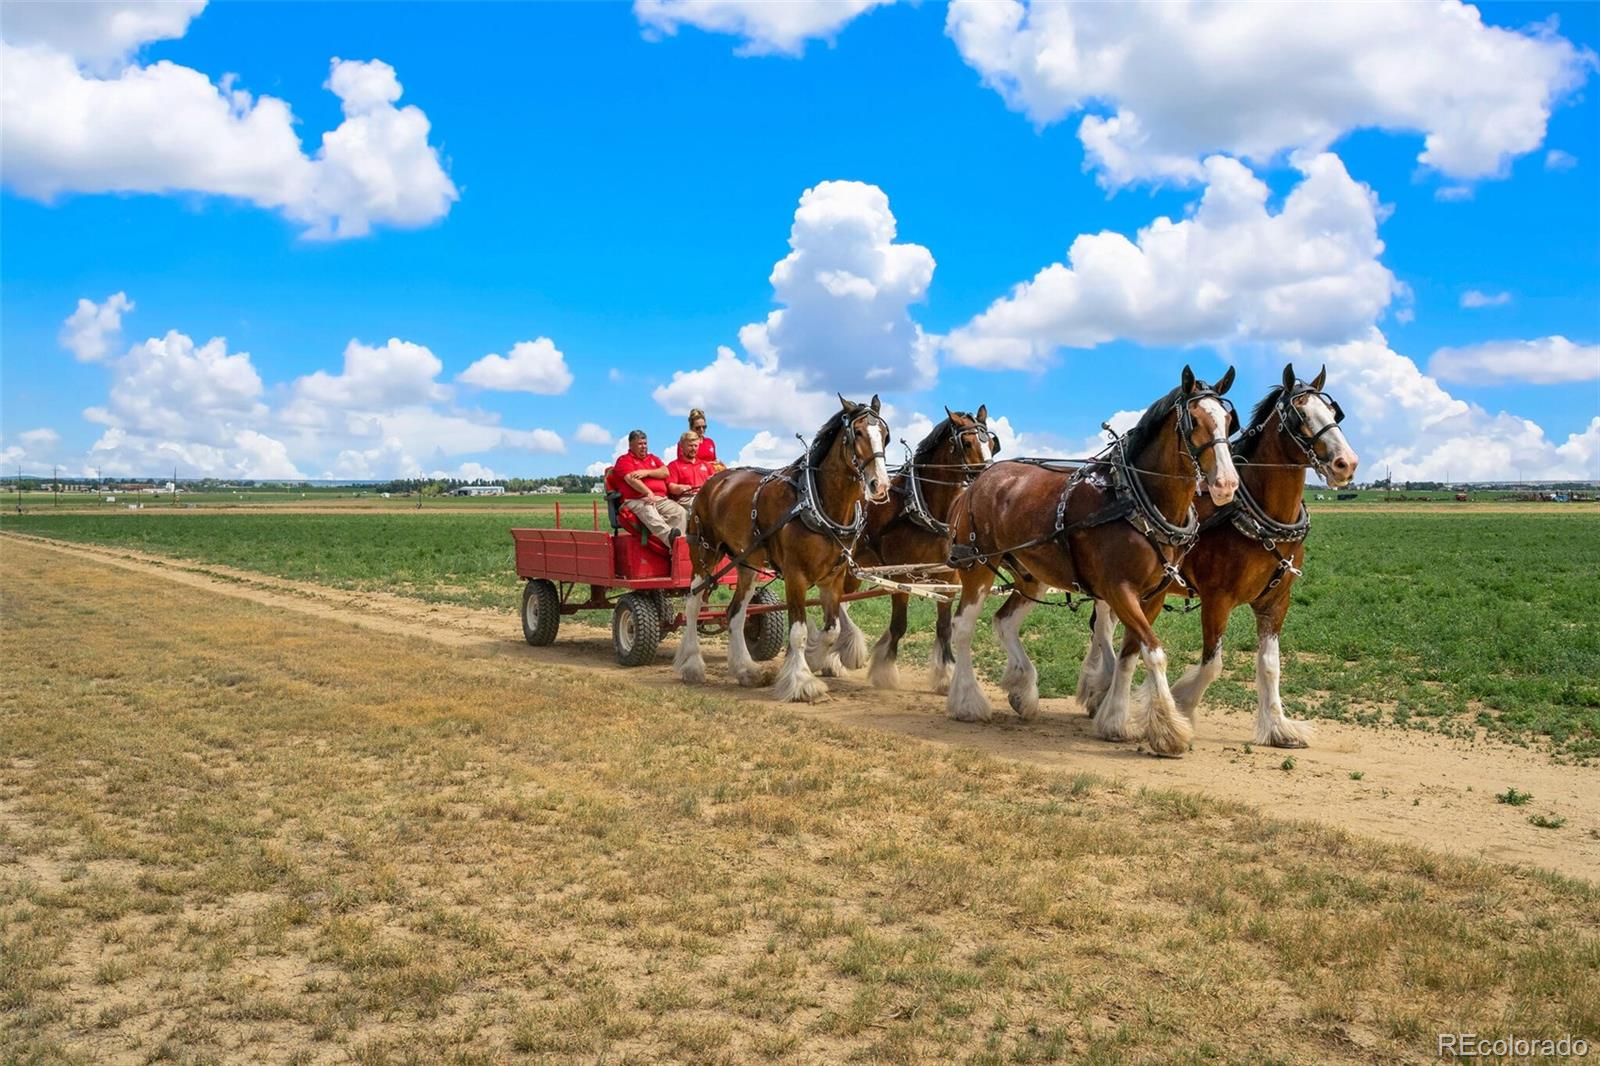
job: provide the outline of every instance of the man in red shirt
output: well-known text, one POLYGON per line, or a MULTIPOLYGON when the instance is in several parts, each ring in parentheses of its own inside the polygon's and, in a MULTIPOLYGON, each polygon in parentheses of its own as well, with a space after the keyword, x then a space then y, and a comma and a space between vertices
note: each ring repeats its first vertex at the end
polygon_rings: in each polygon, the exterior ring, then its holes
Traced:
POLYGON ((706 462, 712 473, 718 472, 726 467, 718 460, 715 442, 706 435, 706 417, 701 409, 695 408, 690 411, 688 419, 690 430, 701 438, 697 458, 706 462))
POLYGON ((702 439, 694 432, 686 432, 679 440, 678 457, 668 465, 669 475, 668 493, 687 507, 692 503, 693 496, 714 473, 710 463, 698 457, 697 453, 702 444, 702 439))
POLYGON ((644 431, 635 429, 628 435, 629 451, 617 459, 613 468, 621 485, 624 507, 636 516, 644 527, 670 547, 686 527, 687 513, 683 507, 668 497, 669 470, 660 459, 649 452, 647 436, 644 431))

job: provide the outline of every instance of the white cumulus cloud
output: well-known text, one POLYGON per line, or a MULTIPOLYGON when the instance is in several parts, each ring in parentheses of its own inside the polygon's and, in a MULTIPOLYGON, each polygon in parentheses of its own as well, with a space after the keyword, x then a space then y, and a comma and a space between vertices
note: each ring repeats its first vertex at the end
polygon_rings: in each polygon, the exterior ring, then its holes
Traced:
POLYGON ((680 414, 701 406, 716 421, 744 427, 811 430, 834 410, 836 390, 858 400, 878 391, 923 389, 936 379, 936 338, 925 333, 909 311, 924 298, 936 265, 929 250, 918 244, 897 242, 897 225, 884 192, 876 186, 855 181, 828 181, 804 191, 790 233, 790 252, 773 267, 770 277, 780 309, 738 331, 744 356, 720 346, 711 365, 678 373, 652 395, 667 410, 680 414))
POLYGON ((547 395, 558 395, 567 391, 574 380, 562 353, 549 338, 540 337, 535 340, 518 342, 512 348, 509 355, 489 354, 476 361, 458 376, 459 381, 486 389, 505 391, 518 391, 547 395))
POLYGON ((684 25, 708 32, 734 35, 743 39, 737 50, 740 55, 780 54, 794 56, 802 54, 808 40, 821 39, 830 42, 843 27, 863 13, 895 0, 635 0, 634 12, 649 39, 673 35, 684 25))
POLYGON ((60 336, 60 342, 79 362, 94 362, 102 360, 107 354, 114 338, 120 336, 122 314, 134 310, 134 304, 122 291, 107 297, 103 303, 97 305, 87 298, 80 298, 76 310, 65 320, 60 336))
POLYGON ((574 433, 574 438, 578 443, 598 446, 609 444, 614 437, 610 431, 594 422, 583 422, 574 433))
POLYGON ((1502 340, 1461 347, 1447 347, 1436 350, 1429 362, 1429 373, 1440 379, 1478 385, 1491 385, 1509 382, 1526 382, 1536 384, 1559 384, 1600 379, 1600 345, 1576 343, 1559 334, 1530 340, 1502 340))
POLYGON ((1459 306, 1464 309, 1477 309, 1502 306, 1509 304, 1512 298, 1509 292, 1487 293, 1477 290, 1468 290, 1460 297, 1459 306))
POLYGON ((333 374, 320 370, 299 379, 294 386, 296 399, 320 407, 365 409, 428 403, 447 399, 450 391, 435 380, 443 364, 427 347, 391 337, 383 346, 373 347, 352 339, 345 348, 342 374, 333 374))
POLYGON ((420 108, 396 106, 402 90, 393 68, 381 61, 332 60, 326 87, 340 99, 344 117, 310 156, 303 150, 289 103, 270 96, 253 97, 226 77, 216 84, 202 72, 169 61, 121 66, 117 58, 146 41, 180 35, 198 7, 103 2, 91 5, 8 4, 0 55, 7 72, 0 89, 0 139, 5 145, 0 177, 19 194, 48 202, 65 193, 197 193, 234 198, 282 212, 315 240, 363 236, 375 225, 416 227, 444 217, 458 194, 429 141, 430 124, 420 108), (88 15, 82 34, 69 29, 81 10, 88 15), (24 12, 21 31, 14 32, 17 11, 24 12))
POLYGON ((1286 150, 1323 150, 1348 131, 1369 128, 1423 133, 1421 163, 1455 179, 1470 180, 1504 174, 1511 159, 1540 147, 1552 108, 1585 81, 1595 57, 1545 26, 1521 32, 1485 25, 1477 9, 1458 2, 1341 5, 1239 0, 1204 4, 1020 3, 1013 0, 955 0, 948 9, 946 29, 965 61, 1014 108, 1042 125, 1085 111, 1078 131, 1089 159, 1109 186, 1147 179, 1193 181, 1205 177, 1198 160, 1216 151, 1264 162, 1286 150))
POLYGON ((1118 337, 1153 345, 1298 340, 1330 344, 1362 333, 1402 289, 1378 257, 1384 248, 1377 232, 1379 206, 1372 190, 1351 178, 1336 155, 1295 157, 1303 176, 1275 214, 1269 209, 1269 189, 1239 161, 1217 155, 1204 160, 1205 191, 1192 217, 1177 221, 1162 216, 1139 231, 1134 241, 1113 231, 1077 237, 1064 263, 1051 264, 944 339, 952 360, 970 366, 1019 369, 1040 367, 1058 347, 1089 348, 1118 337))

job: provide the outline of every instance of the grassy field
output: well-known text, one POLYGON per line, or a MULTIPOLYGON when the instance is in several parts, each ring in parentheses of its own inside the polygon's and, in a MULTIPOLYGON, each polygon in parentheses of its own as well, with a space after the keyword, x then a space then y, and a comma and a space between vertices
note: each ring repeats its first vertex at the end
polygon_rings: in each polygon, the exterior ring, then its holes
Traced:
POLYGON ((1222 1062, 1433 1061, 1436 1031, 1600 1038, 1600 895, 1589 885, 1373 843, 1179 793, 1139 790, 810 722, 772 705, 658 690, 499 656, 487 659, 259 607, 12 545, 2 595, 0 716, 0 1061, 35 1062, 642 1062, 1222 1062))
MULTIPOLYGON (((1594 574, 1600 573, 1600 516, 1590 513, 1444 513, 1317 513, 1305 575, 1297 584, 1286 634, 1283 691, 1291 714, 1464 732, 1481 728, 1511 740, 1546 739, 1558 753, 1581 758, 1600 756, 1600 623, 1592 609, 1594 574)), ((0 528, 138 549, 345 587, 390 590, 422 598, 515 611, 518 593, 507 530, 512 524, 549 525, 551 516, 458 513, 393 515, 217 514, 28 515, 0 517, 0 528)), ((1046 697, 1072 693, 1087 636, 1086 617, 1062 610, 1039 609, 1024 630, 1046 697)), ((1252 707, 1253 617, 1237 612, 1227 638, 1228 671, 1208 696, 1211 702, 1252 707)), ((1198 657, 1199 615, 1172 613, 1160 625, 1178 663, 1198 657)), ((917 604, 907 652, 926 655, 933 609, 917 604)), ((1004 655, 985 626, 974 649, 985 671, 998 678, 1004 655)), ((886 625, 886 601, 866 601, 851 612, 871 635, 886 625)))

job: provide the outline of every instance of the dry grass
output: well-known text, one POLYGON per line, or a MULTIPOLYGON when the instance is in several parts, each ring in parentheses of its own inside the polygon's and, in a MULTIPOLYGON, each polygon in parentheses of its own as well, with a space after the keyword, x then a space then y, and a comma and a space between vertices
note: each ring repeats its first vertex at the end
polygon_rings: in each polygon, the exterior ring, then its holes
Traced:
POLYGON ((1435 1030, 1600 1037, 1600 895, 1592 886, 1379 845, 1179 793, 1141 791, 807 722, 770 705, 658 693, 504 657, 476 658, 166 586, 7 545, 0 753, 0 1061, 759 1061, 1287 1061, 1432 1059, 1435 1030))

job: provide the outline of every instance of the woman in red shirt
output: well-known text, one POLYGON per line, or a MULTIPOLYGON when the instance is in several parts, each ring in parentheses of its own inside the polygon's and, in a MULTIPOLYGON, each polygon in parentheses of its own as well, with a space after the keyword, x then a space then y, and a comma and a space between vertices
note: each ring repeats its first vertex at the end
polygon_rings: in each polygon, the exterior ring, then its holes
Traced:
POLYGON ((702 409, 694 408, 689 413, 688 420, 690 431, 700 438, 698 458, 708 464, 712 473, 725 469, 725 465, 718 461, 715 442, 706 435, 706 419, 702 409))
POLYGON ((668 465, 668 490, 672 497, 681 501, 687 506, 688 502, 699 489, 713 474, 712 464, 699 456, 705 445, 702 438, 692 432, 685 432, 680 439, 677 458, 668 465))

